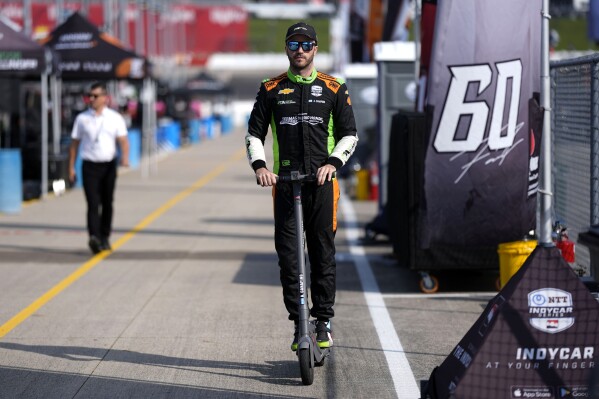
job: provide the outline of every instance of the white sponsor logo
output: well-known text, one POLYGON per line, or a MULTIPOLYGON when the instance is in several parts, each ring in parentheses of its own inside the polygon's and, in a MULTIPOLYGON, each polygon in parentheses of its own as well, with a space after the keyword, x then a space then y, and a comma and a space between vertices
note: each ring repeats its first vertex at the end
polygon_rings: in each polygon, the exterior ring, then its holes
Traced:
POLYGON ((280 122, 281 125, 296 125, 301 122, 302 123, 308 123, 312 125, 316 125, 324 122, 322 117, 313 116, 305 114, 300 114, 297 116, 283 117, 280 122))
POLYGON ((93 36, 92 33, 88 32, 74 32, 72 33, 66 33, 62 35, 59 36, 59 42, 76 42, 87 41, 92 40, 93 36))
MULTIPOLYGON (((193 23, 196 21, 196 15, 194 11, 190 9, 186 9, 178 7, 175 7, 167 13, 160 13, 160 22, 163 23, 186 23, 184 24, 193 23)), ((139 18, 139 15, 134 16, 139 18)))
POLYGON ((24 13, 23 7, 21 5, 13 4, 10 4, 2 6, 2 15, 11 19, 23 19, 24 13))
POLYGON ((528 294, 529 318, 530 324, 535 328, 541 331, 549 333, 557 333, 565 330, 574 324, 574 317, 572 317, 573 309, 573 302, 571 293, 555 288, 544 288, 533 291, 528 294))
POLYGON ((223 26, 227 26, 234 23, 244 23, 247 19, 247 15, 242 9, 235 7, 212 7, 209 16, 210 22, 219 25, 223 26))
POLYGON ((112 66, 113 66, 111 62, 93 62, 87 61, 89 62, 84 62, 82 65, 82 70, 86 71, 97 72, 109 72, 112 70, 112 66))
POLYGON ((59 65, 59 69, 62 71, 79 71, 81 67, 81 63, 78 61, 74 61, 72 62, 61 62, 59 65))
POLYGON ((312 86, 311 89, 311 94, 316 97, 320 97, 322 94, 322 90, 323 90, 321 86, 312 86))
POLYGON ((517 348, 516 353, 516 360, 575 360, 588 359, 592 360, 594 356, 594 346, 587 346, 585 347, 543 347, 517 348))
POLYGON ((0 70, 27 70, 36 69, 38 66, 38 61, 34 59, 8 59, 4 60, 0 60, 0 70))

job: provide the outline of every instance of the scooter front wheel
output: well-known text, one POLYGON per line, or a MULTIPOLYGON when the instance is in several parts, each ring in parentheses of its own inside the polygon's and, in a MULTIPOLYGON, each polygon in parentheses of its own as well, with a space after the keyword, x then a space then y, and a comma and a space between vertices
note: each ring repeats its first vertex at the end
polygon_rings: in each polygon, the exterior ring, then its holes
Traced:
POLYGON ((306 349, 299 349, 298 355, 299 359, 301 377, 303 385, 310 385, 313 383, 314 375, 314 369, 311 365, 311 355, 310 351, 307 347, 306 349))

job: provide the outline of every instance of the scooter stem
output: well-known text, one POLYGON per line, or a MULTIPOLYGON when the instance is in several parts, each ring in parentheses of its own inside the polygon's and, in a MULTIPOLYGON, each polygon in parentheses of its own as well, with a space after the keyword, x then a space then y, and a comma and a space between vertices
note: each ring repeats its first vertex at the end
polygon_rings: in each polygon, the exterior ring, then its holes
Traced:
POLYGON ((301 188, 301 182, 294 180, 292 184, 293 188, 294 208, 294 213, 296 224, 296 238, 297 246, 296 250, 298 263, 299 289, 299 329, 300 337, 309 335, 308 327, 309 317, 309 311, 306 287, 306 269, 304 247, 303 211, 302 209, 301 188))

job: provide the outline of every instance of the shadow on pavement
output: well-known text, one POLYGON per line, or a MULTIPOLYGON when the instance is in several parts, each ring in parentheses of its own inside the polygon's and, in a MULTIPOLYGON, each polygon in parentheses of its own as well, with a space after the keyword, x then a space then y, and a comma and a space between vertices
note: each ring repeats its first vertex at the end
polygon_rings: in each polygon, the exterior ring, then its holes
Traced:
MULTIPOLYGON (((175 357, 124 350, 74 346, 30 345, 15 343, 1 342, 0 348, 6 350, 29 352, 47 356, 82 362, 96 361, 122 363, 158 367, 218 376, 243 378, 276 385, 301 385, 296 361, 267 361, 261 364, 175 357), (251 376, 247 374, 253 372, 251 376)), ((74 373, 70 374, 48 372, 47 376, 57 380, 56 383, 61 384, 60 380, 71 379, 80 379, 82 384, 87 378, 96 379, 95 384, 110 384, 106 389, 105 394, 111 392, 121 397, 133 397, 122 394, 124 393, 113 384, 121 383, 127 385, 122 389, 133 393, 138 397, 157 397, 155 393, 150 394, 152 385, 159 392, 166 387, 171 387, 171 397, 181 397, 172 393, 172 389, 192 390, 196 395, 206 389, 206 392, 221 391, 217 389, 173 384, 156 383, 136 380, 125 380, 116 378, 91 376, 74 373), (140 389, 146 392, 147 396, 140 394, 140 389)), ((0 371, 0 383, 3 388, 3 394, 8 394, 5 389, 11 387, 17 389, 18 381, 32 379, 31 375, 18 377, 25 370, 2 367, 0 371)), ((55 385, 44 378, 44 386, 55 385)), ((252 393, 239 391, 245 396, 253 397, 252 393)), ((194 396, 190 397, 219 397, 209 395, 201 396, 194 396)), ((33 372, 27 368, 26 374, 33 372)), ((261 397, 265 394, 261 393, 255 395, 261 397)), ((267 397, 280 397, 270 395, 266 394, 267 397)), ((98 387, 93 389, 98 392, 98 387)))
MULTIPOLYGON (((248 253, 244 251, 169 251, 159 250, 151 251, 147 250, 137 251, 119 249, 108 256, 107 260, 156 261, 187 259, 185 260, 211 261, 244 261, 244 264, 249 262, 252 269, 250 273, 243 273, 237 282, 244 283, 256 279, 248 275, 256 272, 256 267, 274 265, 278 277, 277 258, 275 254, 257 253, 248 253)), ((35 263, 39 264, 72 263, 82 263, 93 256, 88 249, 74 250, 52 250, 41 247, 28 247, 0 245, 0 263, 35 263)))
MULTIPOLYGON (((135 235, 158 235, 179 236, 202 237, 219 237, 227 239, 264 239, 273 240, 272 234, 264 236, 253 234, 224 233, 201 231, 187 231, 148 229, 136 231, 135 235)), ((26 231, 37 231, 49 234, 56 231, 77 233, 81 235, 87 234, 87 230, 80 226, 56 225, 32 224, 14 224, 0 223, 0 229, 11 229, 12 231, 0 231, 0 236, 13 234, 26 237, 26 231)), ((133 231, 134 226, 126 228, 117 228, 113 229, 113 234, 119 233, 124 234, 133 231)), ((245 218, 234 221, 237 223, 244 224, 264 223, 256 219, 250 219, 246 222, 245 218)), ((220 219, 219 223, 230 223, 220 219)), ((203 219, 197 222, 201 227, 203 219)))

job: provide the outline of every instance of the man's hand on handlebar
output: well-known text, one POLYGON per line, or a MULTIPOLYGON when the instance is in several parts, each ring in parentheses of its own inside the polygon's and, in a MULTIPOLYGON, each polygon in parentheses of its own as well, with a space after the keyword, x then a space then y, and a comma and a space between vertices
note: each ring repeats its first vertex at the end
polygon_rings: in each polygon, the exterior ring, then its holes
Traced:
POLYGON ((266 168, 263 167, 256 170, 255 172, 257 183, 263 187, 271 186, 276 185, 277 180, 277 175, 271 172, 266 168))
POLYGON ((325 164, 325 165, 319 168, 316 174, 316 178, 318 186, 319 185, 324 185, 325 181, 331 181, 335 174, 336 170, 334 166, 329 164, 325 164))
MULTIPOLYGON (((335 178, 336 169, 333 165, 327 164, 318 169, 316 175, 312 174, 311 177, 307 175, 301 175, 299 180, 305 181, 307 177, 309 181, 316 181, 318 185, 322 186, 327 181, 331 181, 334 176, 335 178)), ((276 185, 279 178, 279 176, 269 171, 267 168, 263 167, 256 170, 255 172, 257 184, 263 187, 276 185)), ((289 181, 289 176, 285 176, 285 181, 289 181)), ((295 180, 292 173, 291 179, 295 180)))

